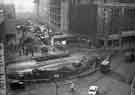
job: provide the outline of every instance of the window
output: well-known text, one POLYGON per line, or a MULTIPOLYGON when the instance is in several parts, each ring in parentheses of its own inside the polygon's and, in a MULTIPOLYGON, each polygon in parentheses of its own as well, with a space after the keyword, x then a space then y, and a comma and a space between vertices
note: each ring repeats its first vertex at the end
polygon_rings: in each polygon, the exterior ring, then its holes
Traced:
POLYGON ((125 11, 125 15, 127 16, 131 16, 129 17, 135 16, 135 8, 126 8, 125 11))

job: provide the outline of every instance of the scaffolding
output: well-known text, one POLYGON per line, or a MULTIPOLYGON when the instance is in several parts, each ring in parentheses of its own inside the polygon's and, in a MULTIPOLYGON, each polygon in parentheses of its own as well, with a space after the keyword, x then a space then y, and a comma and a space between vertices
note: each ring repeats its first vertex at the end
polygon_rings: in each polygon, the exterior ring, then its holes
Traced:
POLYGON ((7 95, 7 87, 6 74, 6 68, 4 58, 4 44, 2 43, 0 43, 0 95, 7 95))

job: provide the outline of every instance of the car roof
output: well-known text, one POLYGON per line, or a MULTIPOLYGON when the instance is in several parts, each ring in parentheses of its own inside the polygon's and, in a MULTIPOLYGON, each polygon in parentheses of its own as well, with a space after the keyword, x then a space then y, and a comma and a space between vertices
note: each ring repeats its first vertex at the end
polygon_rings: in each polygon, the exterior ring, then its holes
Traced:
POLYGON ((103 60, 105 61, 101 62, 102 65, 106 65, 110 62, 107 60, 103 60))

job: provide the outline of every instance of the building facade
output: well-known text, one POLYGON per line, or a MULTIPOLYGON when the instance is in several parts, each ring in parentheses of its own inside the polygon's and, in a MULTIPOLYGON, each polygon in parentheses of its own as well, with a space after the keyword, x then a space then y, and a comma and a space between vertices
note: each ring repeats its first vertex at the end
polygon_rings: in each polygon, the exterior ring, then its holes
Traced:
MULTIPOLYGON (((39 13, 41 20, 46 22, 57 32, 67 32, 72 34, 76 33, 74 34, 86 35, 90 40, 94 40, 96 42, 92 42, 97 46, 95 47, 103 47, 112 48, 117 47, 115 48, 123 47, 124 43, 125 43, 125 32, 129 32, 129 35, 134 34, 135 25, 135 1, 133 0, 48 0, 48 2, 44 0, 40 0, 40 5, 39 9, 40 11, 39 13)), ((126 39, 130 39, 128 38, 126 38, 126 39)))
POLYGON ((44 0, 40 0, 39 5, 39 17, 40 17, 39 21, 42 22, 47 23, 53 30, 57 32, 66 31, 68 30, 68 14, 69 0, 47 0, 49 1, 44 0))
POLYGON ((93 4, 92 0, 49 0, 48 2, 44 0, 40 0, 39 7, 39 16, 41 20, 41 22, 43 21, 50 25, 55 32, 61 32, 75 34, 83 36, 87 36, 89 39, 94 41, 96 37, 97 27, 97 5, 95 4, 93 4))
MULTIPOLYGON (((126 37, 125 34, 132 35, 134 35, 135 25, 134 27, 135 21, 135 4, 133 0, 109 0, 106 2, 102 2, 94 3, 98 5, 98 12, 97 10, 98 16, 98 25, 97 38, 104 47, 126 47, 130 44, 126 42, 134 42, 130 40, 132 39, 133 40, 135 39, 126 37), (127 41, 128 40, 130 41, 127 41)), ((131 44, 134 46, 133 43, 129 43, 131 44)))
POLYGON ((96 38, 97 26, 97 5, 93 4, 94 3, 90 1, 92 0, 74 0, 74 1, 72 0, 72 2, 70 2, 69 17, 69 32, 71 32, 73 34, 79 34, 81 36, 85 36, 91 40, 94 40, 96 38))

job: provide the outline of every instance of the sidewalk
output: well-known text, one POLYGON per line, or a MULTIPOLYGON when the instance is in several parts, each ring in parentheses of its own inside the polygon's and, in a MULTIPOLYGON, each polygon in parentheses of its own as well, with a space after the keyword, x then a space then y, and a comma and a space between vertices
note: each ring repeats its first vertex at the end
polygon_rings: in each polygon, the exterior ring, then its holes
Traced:
POLYGON ((35 60, 35 58, 44 57, 48 56, 49 55, 61 55, 65 52, 62 53, 62 52, 53 53, 43 54, 36 52, 38 53, 34 53, 34 56, 30 55, 26 55, 20 56, 17 54, 9 58, 8 58, 5 60, 7 64, 12 63, 20 62, 32 60, 35 60))

